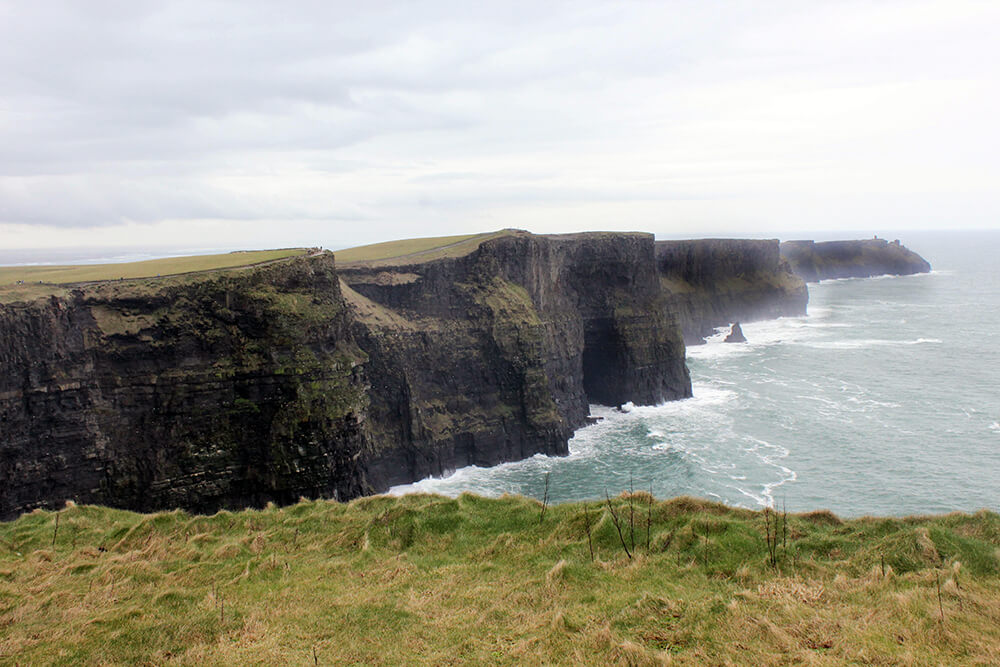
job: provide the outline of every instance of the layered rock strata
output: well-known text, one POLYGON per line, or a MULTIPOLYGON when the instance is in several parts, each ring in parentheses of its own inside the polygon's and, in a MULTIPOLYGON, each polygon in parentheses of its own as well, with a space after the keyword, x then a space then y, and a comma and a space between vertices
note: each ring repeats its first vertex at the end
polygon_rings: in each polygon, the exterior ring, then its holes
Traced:
POLYGON ((368 465, 370 483, 377 489, 470 464, 487 465, 541 453, 564 454, 571 431, 585 424, 590 402, 615 405, 628 401, 648 405, 692 394, 680 336, 665 307, 655 269, 653 236, 644 234, 594 234, 547 236, 514 233, 484 242, 470 255, 424 263, 341 267, 347 298, 355 313, 357 339, 371 359, 371 425, 377 445, 368 465))
POLYGON ((572 431, 586 423, 589 402, 649 404, 691 395, 682 341, 660 291, 652 235, 590 234, 547 238, 516 232, 485 242, 468 254, 426 262, 346 266, 336 271, 331 254, 291 259, 263 267, 193 276, 75 286, 66 295, 0 306, 0 517, 8 518, 40 506, 58 506, 67 499, 142 510, 178 507, 200 512, 294 500, 303 495, 346 499, 469 464, 485 465, 545 453, 564 454, 572 431))
POLYGON ((360 371, 367 358, 350 336, 350 323, 331 256, 291 260, 252 270, 216 273, 189 279, 111 283, 74 289, 69 296, 0 306, 0 515, 6 519, 35 507, 59 505, 66 499, 144 510, 177 507, 206 512, 223 507, 258 506, 268 501, 292 502, 302 495, 351 498, 365 491, 362 457, 367 441, 363 420, 368 401, 360 371))
POLYGON ((662 289, 669 308, 681 327, 687 345, 700 344, 718 328, 740 321, 745 322, 806 314, 808 295, 805 282, 793 274, 788 264, 780 257, 778 240, 704 239, 702 240, 656 241, 656 260, 662 289))

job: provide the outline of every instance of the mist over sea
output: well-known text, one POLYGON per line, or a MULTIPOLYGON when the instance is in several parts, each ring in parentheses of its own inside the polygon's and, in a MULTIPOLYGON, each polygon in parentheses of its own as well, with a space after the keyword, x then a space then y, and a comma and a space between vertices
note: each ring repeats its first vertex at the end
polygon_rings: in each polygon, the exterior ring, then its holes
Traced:
POLYGON ((456 495, 464 490, 489 495, 516 493, 542 498, 545 475, 550 473, 549 499, 553 502, 600 498, 630 488, 649 490, 659 498, 688 494, 752 508, 773 503, 794 512, 825 508, 848 517, 867 514, 894 515, 1000 508, 1000 274, 996 263, 1000 232, 913 232, 901 234, 904 244, 929 259, 935 271, 925 275, 829 281, 810 285, 809 316, 743 324, 748 345, 722 344, 721 336, 687 350, 695 396, 688 400, 623 412, 595 405, 591 411, 605 420, 575 433, 568 457, 541 456, 492 468, 462 468, 449 477, 394 488, 395 493, 422 491, 456 495))

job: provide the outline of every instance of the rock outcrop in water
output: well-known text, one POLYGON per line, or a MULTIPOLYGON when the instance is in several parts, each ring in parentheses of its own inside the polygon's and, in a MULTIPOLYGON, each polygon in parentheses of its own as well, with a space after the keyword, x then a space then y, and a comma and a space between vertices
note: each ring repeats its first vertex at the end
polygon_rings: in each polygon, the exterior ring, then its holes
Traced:
POLYGON ((681 325, 687 345, 702 343, 718 327, 727 326, 736 321, 754 321, 779 317, 805 315, 808 299, 806 286, 802 279, 794 275, 787 263, 780 257, 778 240, 706 239, 704 240, 656 241, 656 256, 661 285, 670 308, 681 325))
POLYGON ((898 240, 892 241, 877 239, 820 242, 808 241, 788 241, 781 243, 781 254, 789 263, 794 273, 808 282, 815 282, 826 279, 869 277, 883 275, 905 275, 930 272, 930 264, 919 255, 902 246, 898 240))
POLYGON ((723 341, 726 343, 746 343, 747 340, 738 321, 732 325, 730 332, 723 341))
POLYGON ((142 510, 176 507, 197 511, 295 501, 301 495, 346 499, 472 463, 486 465, 539 453, 565 453, 571 431, 586 423, 589 402, 650 404, 691 395, 683 342, 661 290, 651 234, 589 234, 549 237, 513 233, 484 242, 471 252, 434 261, 357 264, 336 268, 330 254, 292 259, 261 267, 193 276, 76 286, 68 295, 0 306, 0 517, 10 517, 39 506, 57 506, 67 499, 142 510))

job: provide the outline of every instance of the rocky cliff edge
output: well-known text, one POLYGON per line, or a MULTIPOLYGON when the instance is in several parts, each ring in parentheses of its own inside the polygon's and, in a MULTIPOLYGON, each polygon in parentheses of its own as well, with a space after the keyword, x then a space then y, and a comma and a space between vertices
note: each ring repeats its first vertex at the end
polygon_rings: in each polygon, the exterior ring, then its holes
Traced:
POLYGON ((467 252, 435 253, 432 260, 336 266, 330 253, 290 259, 265 266, 181 277, 63 286, 54 295, 0 306, 0 517, 9 518, 36 507, 61 505, 67 499, 142 510, 176 507, 202 512, 319 496, 346 499, 470 464, 486 465, 541 453, 564 454, 572 431, 585 423, 589 402, 650 404, 691 395, 683 342, 663 298, 651 234, 592 234, 545 237, 510 231, 477 241, 467 252))
POLYGON ((931 265, 918 254, 901 245, 898 240, 890 242, 884 239, 873 239, 820 242, 808 241, 785 241, 780 246, 781 254, 789 263, 794 273, 809 282, 831 279, 888 275, 906 275, 930 272, 931 265))

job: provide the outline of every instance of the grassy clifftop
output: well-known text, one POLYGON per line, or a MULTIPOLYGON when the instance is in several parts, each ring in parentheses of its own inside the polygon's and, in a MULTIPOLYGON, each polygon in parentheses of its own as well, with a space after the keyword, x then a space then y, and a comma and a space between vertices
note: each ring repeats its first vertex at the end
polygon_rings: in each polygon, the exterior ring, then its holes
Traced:
POLYGON ((612 499, 622 538, 606 502, 547 507, 526 498, 369 497, 345 504, 324 501, 205 517, 176 512, 144 515, 90 506, 70 506, 58 513, 37 511, 0 526, 0 660, 6 664, 662 664, 840 664, 848 662, 892 664, 1000 663, 1000 515, 988 512, 917 518, 841 520, 827 513, 777 517, 686 498, 659 503, 640 493, 612 499))
POLYGON ((129 280, 196 273, 253 266, 306 254, 309 250, 302 248, 238 252, 210 255, 200 255, 165 258, 135 262, 101 264, 0 266, 0 303, 37 298, 43 296, 64 294, 65 290, 57 286, 64 285, 105 281, 129 280))
POLYGON ((452 257, 460 257, 472 253, 485 241, 514 233, 514 230, 504 230, 496 232, 454 236, 417 238, 391 241, 334 251, 337 263, 342 265, 359 264, 370 266, 389 266, 401 264, 419 263, 452 257))

